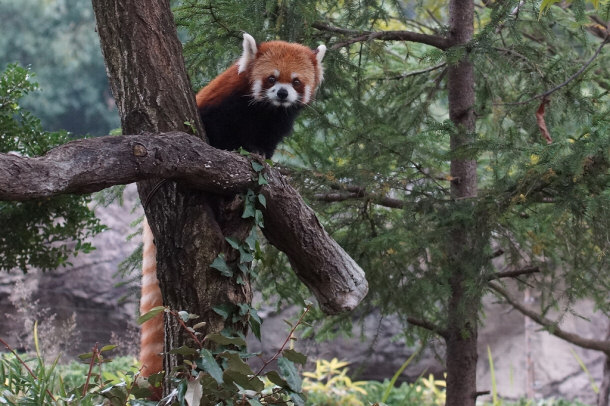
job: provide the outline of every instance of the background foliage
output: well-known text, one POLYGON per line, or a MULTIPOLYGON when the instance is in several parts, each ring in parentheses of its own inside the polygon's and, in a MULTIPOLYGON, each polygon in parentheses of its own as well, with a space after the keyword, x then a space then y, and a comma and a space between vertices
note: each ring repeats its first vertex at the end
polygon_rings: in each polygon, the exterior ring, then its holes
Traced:
MULTIPOLYGON (((89 207, 91 200, 90 196, 69 196, 65 195, 42 200, 19 202, 0 202, 0 227, 3 231, 0 235, 0 270, 8 270, 18 268, 25 271, 30 267, 36 267, 44 270, 56 268, 61 265, 66 265, 70 255, 91 250, 91 244, 87 242, 88 238, 104 229, 89 207)), ((21 98, 37 89, 37 85, 33 83, 30 71, 15 65, 11 65, 0 75, 0 153, 13 153, 26 156, 38 156, 50 149, 70 140, 66 131, 51 132, 44 131, 39 120, 31 114, 20 107, 21 98)))
POLYGON ((35 0, 21 0, 19 1, 0 1, 0 18, 3 22, 0 26, 0 69, 4 70, 8 64, 15 63, 31 68, 36 74, 41 91, 24 98, 22 105, 40 119, 44 128, 51 131, 66 130, 78 136, 87 134, 104 135, 120 125, 113 99, 109 89, 95 25, 91 3, 85 0, 59 0, 55 1, 35 0))
MULTIPOLYGON (((563 309, 576 298, 591 297, 607 313, 610 200, 609 182, 608 57, 605 51, 575 79, 551 95, 545 118, 554 141, 547 146, 534 117, 542 99, 527 100, 562 83, 581 69, 602 44, 598 21, 609 21, 610 6, 607 2, 594 9, 580 0, 541 11, 534 2, 507 1, 477 3, 475 38, 466 48, 443 51, 413 42, 349 41, 362 32, 399 29, 442 35, 448 30, 446 2, 358 1, 257 1, 251 2, 188 0, 175 3, 177 19, 188 39, 184 50, 196 86, 203 85, 239 56, 242 29, 261 41, 279 38, 314 46, 323 41, 330 49, 325 60, 326 75, 316 102, 301 116, 294 134, 273 158, 288 168, 326 226, 366 271, 371 287, 367 304, 403 317, 406 334, 414 331, 405 320, 410 315, 444 326, 449 292, 445 235, 457 224, 476 226, 480 233, 480 267, 472 273, 466 290, 486 291, 486 281, 498 271, 534 266, 541 271, 527 282, 543 291, 542 308, 545 312, 561 299, 563 309), (447 113, 446 67, 466 52, 475 65, 477 131, 475 144, 450 154, 449 138, 454 130, 447 113), (478 160, 479 196, 474 206, 449 199, 449 161, 456 156, 478 160), (489 261, 495 251, 503 253, 499 261, 489 261)), ((298 301, 294 292, 302 292, 282 259, 271 249, 261 283, 267 290, 298 301)), ((332 320, 333 329, 342 323, 332 320)))

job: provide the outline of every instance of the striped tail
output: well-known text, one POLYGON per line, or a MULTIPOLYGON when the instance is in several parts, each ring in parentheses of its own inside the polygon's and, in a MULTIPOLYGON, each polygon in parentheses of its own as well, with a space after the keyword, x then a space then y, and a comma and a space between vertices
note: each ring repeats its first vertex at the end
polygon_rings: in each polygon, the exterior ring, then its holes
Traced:
MULTIPOLYGON (((144 219, 143 230, 143 253, 142 276, 142 290, 140 304, 140 314, 145 314, 154 307, 162 305, 162 298, 156 273, 157 269, 156 262, 156 248, 154 242, 154 237, 146 219, 144 219)), ((142 324, 141 329, 140 360, 142 367, 141 376, 146 377, 159 372, 163 370, 163 360, 162 355, 164 344, 164 324, 163 313, 162 313, 142 324)))

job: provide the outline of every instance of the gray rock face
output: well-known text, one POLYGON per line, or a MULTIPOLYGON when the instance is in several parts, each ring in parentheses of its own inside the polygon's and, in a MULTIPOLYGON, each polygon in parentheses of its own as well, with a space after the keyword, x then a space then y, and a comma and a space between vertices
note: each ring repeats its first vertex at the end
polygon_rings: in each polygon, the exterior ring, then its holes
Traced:
MULTIPOLYGON (((120 343, 123 353, 135 354, 138 341, 135 323, 137 295, 130 295, 127 287, 115 287, 121 280, 114 276, 118 266, 139 244, 138 237, 128 242, 125 238, 134 231, 129 224, 141 214, 130 210, 138 199, 134 186, 127 189, 125 206, 114 205, 96 208, 96 213, 110 229, 95 238, 93 244, 97 249, 91 253, 72 258, 73 267, 45 273, 33 272, 24 275, 19 271, 0 274, 0 321, 0 336, 18 348, 31 346, 31 333, 34 320, 38 320, 41 339, 49 355, 62 351, 64 360, 71 360, 74 355, 89 351, 94 344, 120 343), (126 295, 127 301, 119 300, 126 295)), ((308 355, 309 360, 337 358, 351 362, 350 371, 360 379, 383 379, 391 377, 412 352, 402 341, 393 339, 399 334, 401 327, 396 319, 389 317, 380 320, 377 314, 366 316, 363 327, 354 327, 353 338, 342 338, 330 342, 298 341, 298 349, 308 355)), ((499 395, 513 399, 526 395, 526 350, 524 317, 509 306, 498 304, 492 296, 485 298, 486 316, 479 337, 478 390, 491 390, 487 346, 491 349, 499 395)), ((551 336, 534 325, 530 328, 531 338, 529 348, 535 376, 533 388, 537 397, 564 397, 594 404, 595 398, 588 376, 581 368, 572 351, 582 360, 597 383, 601 379, 603 356, 599 353, 580 349, 551 336)), ((264 319, 262 343, 253 338, 249 339, 251 351, 263 351, 265 357, 272 356, 285 339, 289 327, 282 321, 293 316, 300 310, 289 309, 276 313, 263 305, 260 312, 264 319)), ((608 321, 603 315, 594 313, 592 303, 582 302, 576 306, 576 313, 590 318, 564 317, 562 327, 589 337, 604 338, 608 321)), ((438 343, 439 358, 433 350, 426 350, 415 364, 408 367, 401 379, 413 380, 423 373, 442 377, 442 346, 438 343)))

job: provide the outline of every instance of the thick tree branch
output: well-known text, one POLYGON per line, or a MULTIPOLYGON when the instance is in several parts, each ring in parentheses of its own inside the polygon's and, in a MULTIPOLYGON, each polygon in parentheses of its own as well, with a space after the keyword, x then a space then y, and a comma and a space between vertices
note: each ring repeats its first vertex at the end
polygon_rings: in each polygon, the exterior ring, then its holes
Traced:
MULTIPOLYGON (((74 141, 55 148, 42 157, 30 158, 0 153, 0 200, 23 200, 48 197, 68 193, 90 193, 112 185, 123 184, 154 178, 177 180, 193 188, 216 194, 230 195, 258 188, 258 174, 253 170, 249 159, 234 153, 213 148, 197 137, 179 131, 155 136, 150 134, 95 138, 74 141)), ((276 169, 267 166, 265 174, 269 183, 260 190, 267 198, 267 208, 263 211, 265 223, 264 233, 270 242, 286 253, 297 275, 313 292, 325 313, 334 314, 353 309, 366 295, 368 288, 363 271, 326 232, 312 211, 276 169)))
POLYGON ((74 141, 55 148, 42 157, 30 158, 7 154, 0 154, 0 200, 26 200, 70 193, 79 194, 95 192, 113 185, 126 184, 152 178, 180 179, 199 189, 220 194, 233 194, 255 185, 253 172, 248 159, 229 152, 215 149, 197 137, 181 132, 173 132, 154 136, 149 134, 101 137, 74 141))
POLYGON ((588 339, 573 333, 568 332, 562 329, 553 321, 526 307, 513 298, 509 293, 496 283, 490 281, 489 284, 490 288, 504 298, 511 306, 543 327, 551 334, 580 347, 603 352, 610 355, 610 341, 588 339))
POLYGON ((410 31, 377 31, 379 32, 350 30, 332 26, 321 22, 317 22, 311 25, 317 29, 322 31, 331 32, 351 37, 342 42, 331 46, 330 49, 335 49, 347 46, 354 43, 374 40, 389 41, 407 41, 421 43, 433 46, 440 49, 446 49, 453 45, 451 41, 447 38, 440 36, 426 34, 410 31))

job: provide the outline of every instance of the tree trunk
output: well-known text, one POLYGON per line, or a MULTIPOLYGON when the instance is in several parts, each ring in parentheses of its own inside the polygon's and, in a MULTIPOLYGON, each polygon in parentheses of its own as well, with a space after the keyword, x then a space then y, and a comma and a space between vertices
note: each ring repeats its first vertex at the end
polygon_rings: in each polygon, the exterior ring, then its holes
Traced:
MULTIPOLYGON (((451 275, 449 281, 451 292, 448 308, 448 336, 446 340, 447 350, 446 360, 447 366, 447 406, 474 406, 476 399, 477 333, 477 320, 481 296, 476 289, 466 289, 466 283, 473 283, 479 274, 480 265, 476 259, 482 257, 482 252, 477 252, 481 241, 480 231, 476 226, 476 220, 469 221, 456 221, 449 234, 448 251, 448 268, 451 275)), ((448 68, 448 85, 449 115, 456 129, 450 140, 452 153, 456 154, 465 146, 473 141, 475 126, 474 106, 475 100, 473 67, 466 48, 460 61, 448 68)), ((470 204, 469 199, 477 196, 476 161, 457 156, 452 158, 450 172, 453 180, 451 186, 451 195, 457 209, 466 210, 470 204)), ((451 0, 449 7, 450 28, 449 36, 454 46, 464 45, 473 38, 474 5, 472 0, 451 0)))
MULTIPOLYGON (((173 131, 193 132, 190 125, 201 138, 204 134, 184 65, 181 44, 178 39, 168 0, 93 0, 99 36, 113 93, 121 116, 122 129, 125 134, 154 133, 173 131)), ((233 278, 226 278, 208 265, 223 251, 229 260, 232 256, 224 236, 244 237, 251 226, 250 221, 243 221, 230 202, 225 199, 189 189, 179 182, 150 180, 137 183, 140 196, 157 245, 157 271, 164 304, 174 310, 183 310, 199 315, 198 321, 208 322, 203 333, 220 330, 225 327, 224 320, 212 310, 213 306, 228 303, 250 303, 252 295, 249 280, 240 286, 233 278)), ((165 326, 165 348, 175 348, 188 343, 189 339, 176 320, 166 317, 165 326)), ((182 361, 179 357, 166 352, 164 363, 165 370, 170 371, 182 361)), ((244 326, 233 326, 243 330, 244 326)))

